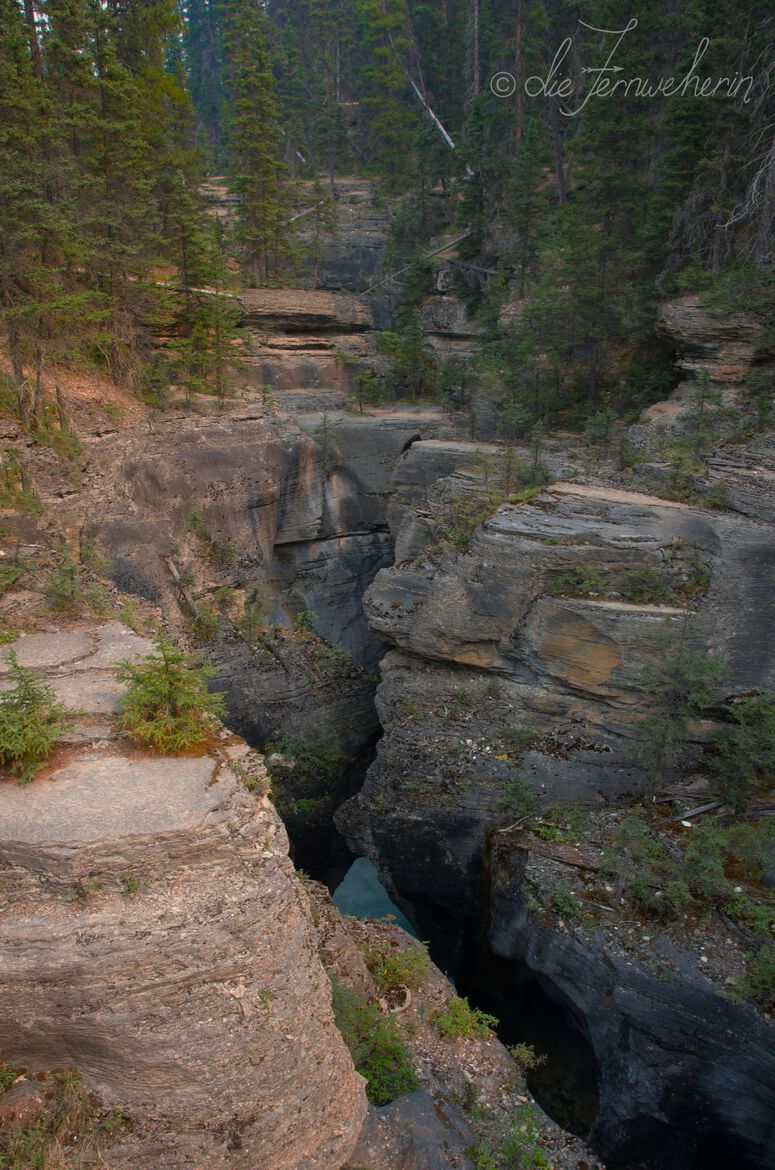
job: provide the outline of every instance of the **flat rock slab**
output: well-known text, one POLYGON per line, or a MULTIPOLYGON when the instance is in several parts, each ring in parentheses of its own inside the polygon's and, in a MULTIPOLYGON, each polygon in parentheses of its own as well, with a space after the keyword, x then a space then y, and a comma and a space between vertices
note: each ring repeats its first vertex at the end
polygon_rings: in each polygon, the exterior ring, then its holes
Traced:
POLYGON ((79 671, 72 674, 51 679, 50 683, 58 700, 70 711, 94 715, 112 714, 118 710, 122 698, 126 691, 126 686, 107 674, 92 674, 86 671, 79 671))
POLYGON ((113 669, 118 661, 125 659, 134 661, 150 653, 153 648, 151 640, 135 634, 126 626, 118 622, 113 622, 93 632, 97 643, 88 660, 83 665, 93 669, 113 669))
POLYGON ((100 841, 105 842, 127 837, 185 830, 198 825, 222 803, 228 785, 224 783, 210 784, 217 763, 210 757, 156 758, 133 760, 117 755, 97 758, 81 758, 49 778, 36 780, 28 786, 0 785, 0 816, 3 840, 38 845, 85 844, 100 841))
POLYGON ((687 511, 690 507, 686 503, 669 500, 639 492, 634 492, 603 486, 573 483, 553 484, 547 491, 552 493, 566 495, 585 497, 591 499, 606 501, 617 504, 652 507, 687 511))
POLYGON ((73 632, 46 632, 21 636, 6 647, 0 658, 0 674, 8 673, 7 652, 13 650, 20 665, 44 671, 55 671, 67 668, 112 670, 118 662, 126 658, 134 660, 148 654, 152 649, 151 641, 135 634, 126 626, 118 622, 112 622, 93 630, 73 632))
POLYGON ((8 670, 7 653, 13 650, 20 665, 41 670, 46 670, 71 664, 83 659, 93 651, 93 640, 88 632, 64 633, 50 633, 49 632, 22 636, 6 647, 0 661, 0 674, 6 674, 8 670))
MULTIPOLYGON (((19 665, 36 669, 45 675, 60 701, 72 712, 103 715, 115 712, 127 687, 115 678, 116 665, 123 660, 136 661, 150 653, 153 647, 149 639, 138 636, 120 622, 111 622, 92 630, 75 632, 45 632, 20 637, 6 649, 15 651, 19 665)), ((0 653, 0 691, 10 688, 7 657, 0 653)))

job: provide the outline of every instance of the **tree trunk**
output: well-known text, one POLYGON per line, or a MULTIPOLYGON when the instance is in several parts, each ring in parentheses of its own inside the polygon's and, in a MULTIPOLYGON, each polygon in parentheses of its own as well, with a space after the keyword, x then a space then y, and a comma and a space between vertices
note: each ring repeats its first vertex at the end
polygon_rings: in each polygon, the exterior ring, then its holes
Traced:
POLYGON ((66 432, 70 430, 69 420, 67 412, 66 402, 58 378, 55 373, 54 378, 55 393, 58 413, 59 423, 61 431, 66 432))
POLYGON ((37 32, 37 28, 33 0, 24 0, 24 13, 25 21, 28 27, 28 31, 30 50, 35 72, 39 78, 43 76, 43 68, 41 52, 37 32))
POLYGON ((775 134, 773 136, 767 159, 762 205, 754 243, 754 261, 757 266, 763 266, 769 263, 773 247, 773 231, 775 227, 775 134))
POLYGON ((480 0, 472 0, 471 19, 472 29, 471 33, 472 73, 472 91, 474 98, 480 93, 480 0))
POLYGON ((524 0, 517 0, 516 21, 516 49, 515 58, 516 104, 515 139, 517 147, 521 146, 524 134, 524 99, 525 95, 524 86, 524 0))
POLYGON ((567 198, 567 180, 564 163, 557 101, 553 99, 550 105, 551 128, 554 152, 555 170, 557 182, 558 202, 563 205, 567 198))
POLYGON ((20 351, 20 339, 16 329, 9 326, 8 331, 8 344, 12 367, 13 378, 16 390, 19 415, 22 426, 26 428, 28 421, 28 413, 26 393, 26 384, 20 351))

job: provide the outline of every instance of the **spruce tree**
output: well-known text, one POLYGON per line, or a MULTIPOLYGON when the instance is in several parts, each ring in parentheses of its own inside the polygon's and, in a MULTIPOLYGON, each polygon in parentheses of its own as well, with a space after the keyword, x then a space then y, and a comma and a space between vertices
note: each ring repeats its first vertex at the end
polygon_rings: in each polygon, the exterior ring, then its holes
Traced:
POLYGON ((278 110, 274 95, 274 82, 267 42, 267 21, 259 0, 227 0, 225 7, 225 37, 227 64, 228 110, 228 153, 234 188, 240 196, 235 238, 240 249, 244 274, 249 284, 269 283, 278 274, 281 263, 291 255, 287 176, 281 158, 278 110))
POLYGON ((403 67, 411 50, 410 28, 406 0, 358 0, 357 12, 359 33, 365 53, 358 79, 358 90, 366 113, 369 151, 386 186, 393 191, 404 189, 411 174, 411 142, 419 123, 419 115, 410 103, 411 88, 403 67))
POLYGON ((37 309, 41 293, 40 239, 53 226, 45 193, 50 181, 45 161, 45 142, 49 109, 45 93, 32 59, 28 30, 15 0, 0 0, 0 205, 3 210, 3 230, 0 234, 0 309, 11 362, 20 419, 25 424, 35 412, 36 405, 24 366, 35 350, 39 334, 37 309))
POLYGON ((223 33, 220 4, 215 0, 187 0, 184 6, 185 20, 184 44, 189 88, 199 124, 202 128, 210 156, 217 162, 221 162, 224 133, 224 90, 223 33))

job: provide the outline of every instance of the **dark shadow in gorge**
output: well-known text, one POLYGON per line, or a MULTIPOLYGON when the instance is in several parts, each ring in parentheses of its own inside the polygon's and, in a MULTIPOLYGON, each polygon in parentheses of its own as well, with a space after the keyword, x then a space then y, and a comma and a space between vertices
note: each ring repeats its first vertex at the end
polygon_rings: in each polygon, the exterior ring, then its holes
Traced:
MULTIPOLYGON (((338 807, 359 790, 374 756, 379 735, 374 735, 368 739, 357 753, 346 761, 328 783, 328 791, 322 792, 313 810, 303 805, 295 811, 279 807, 290 840, 290 855, 295 867, 302 870, 312 878, 323 883, 333 892, 355 859, 355 855, 335 827, 333 818, 338 807)), ((267 745, 257 745, 263 750, 267 745)))
POLYGON ((484 947, 474 956, 468 974, 459 980, 458 987, 474 1006, 495 1015, 499 1022, 498 1037, 506 1045, 525 1043, 533 1047, 542 1063, 527 1073, 527 1084, 539 1104, 563 1128, 582 1136, 588 1133, 597 1115, 599 1102, 597 1061, 580 1023, 564 1005, 553 998, 529 972, 514 963, 495 956, 484 947))

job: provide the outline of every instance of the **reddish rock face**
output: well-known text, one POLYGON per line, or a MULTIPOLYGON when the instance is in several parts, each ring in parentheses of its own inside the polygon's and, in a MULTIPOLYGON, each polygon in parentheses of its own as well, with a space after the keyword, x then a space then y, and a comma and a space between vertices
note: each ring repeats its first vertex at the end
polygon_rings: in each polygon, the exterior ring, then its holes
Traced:
POLYGON ((678 345, 680 353, 679 368, 694 374, 705 372, 717 383, 735 385, 743 382, 752 369, 754 363, 768 353, 763 322, 751 314, 740 311, 721 314, 713 313, 702 305, 700 294, 692 294, 663 303, 660 309, 659 323, 662 330, 678 345))
MULTIPOLYGON (((179 1167, 292 1170, 338 1170, 355 1142, 366 1108, 363 1086, 332 1020, 329 982, 319 962, 307 895, 293 874, 284 830, 268 799, 247 792, 229 762, 233 755, 246 764, 245 746, 226 735, 222 748, 206 755, 159 759, 112 738, 100 738, 77 739, 62 762, 25 787, 0 784, 0 866, 4 880, 0 889, 0 1051, 8 1062, 31 1072, 69 1066, 80 1072, 85 1088, 131 1119, 132 1127, 105 1153, 106 1166, 175 1170, 179 1167)), ((82 646, 28 639, 25 657, 45 658, 53 682, 67 666, 86 674, 91 657, 97 676, 105 666, 106 637, 88 633, 82 646)), ((115 625, 106 628, 123 647, 115 625)))
POLYGON ((283 289, 253 288, 244 290, 240 298, 245 314, 245 320, 248 326, 271 329, 278 328, 290 332, 315 330, 344 332, 370 329, 373 323, 371 313, 367 306, 349 293, 320 291, 304 289, 283 289))

